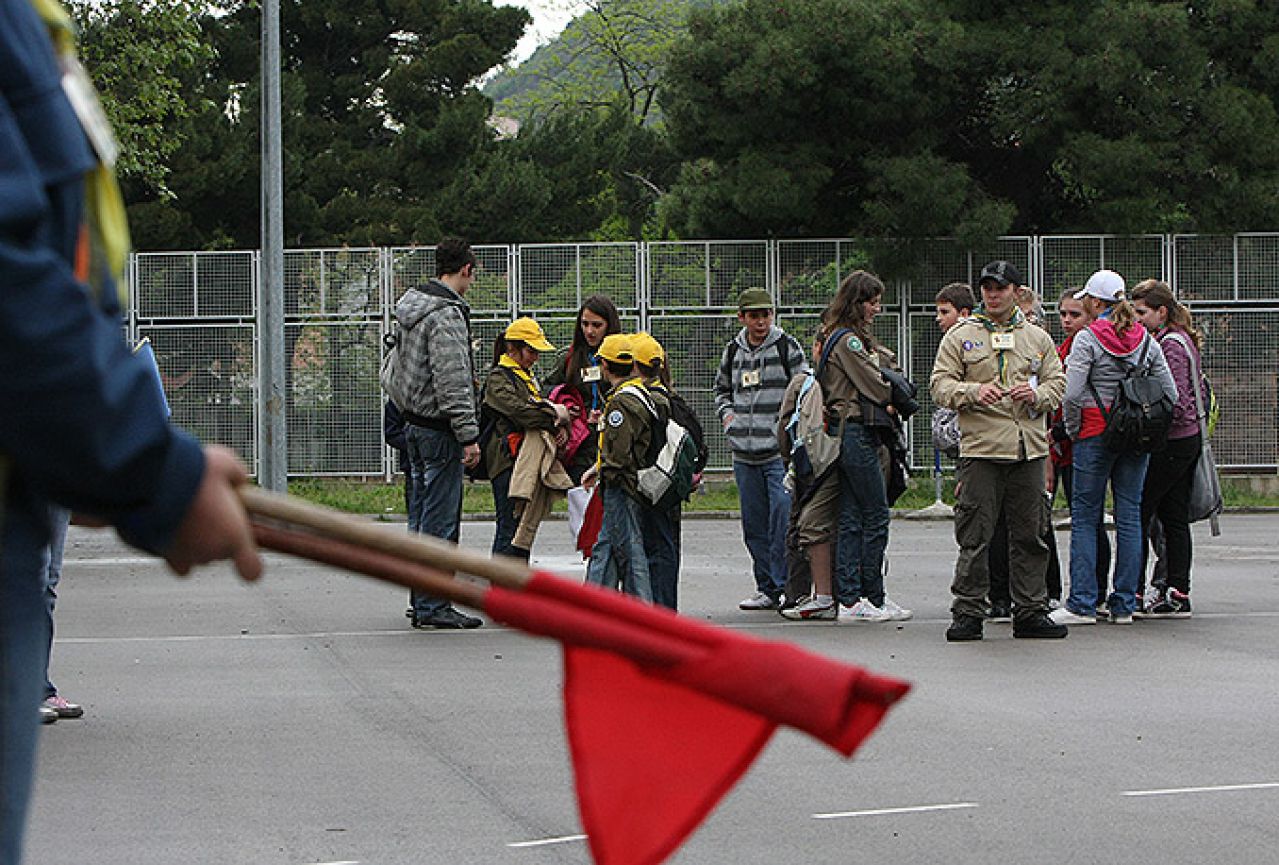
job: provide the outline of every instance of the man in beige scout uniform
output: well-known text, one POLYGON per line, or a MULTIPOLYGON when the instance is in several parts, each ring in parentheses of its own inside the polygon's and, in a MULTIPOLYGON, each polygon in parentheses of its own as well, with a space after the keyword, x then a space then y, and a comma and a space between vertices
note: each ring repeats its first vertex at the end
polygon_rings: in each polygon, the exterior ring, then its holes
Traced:
POLYGON ((955 518, 955 535, 960 548, 953 584, 952 623, 946 634, 949 641, 981 640, 988 584, 987 549, 1001 511, 1008 522, 1011 572, 1010 585, 1014 608, 1014 638, 1064 638, 1068 630, 1047 618, 1046 571, 1048 551, 1041 534, 1050 515, 1045 495, 1045 458, 1049 450, 1044 415, 1059 406, 1065 390, 1065 375, 1049 334, 1029 324, 1016 304, 1016 289, 1022 277, 1008 261, 995 261, 983 268, 979 281, 982 303, 970 318, 952 327, 943 337, 931 377, 931 392, 936 405, 958 411, 961 434, 960 455, 962 476, 955 518))

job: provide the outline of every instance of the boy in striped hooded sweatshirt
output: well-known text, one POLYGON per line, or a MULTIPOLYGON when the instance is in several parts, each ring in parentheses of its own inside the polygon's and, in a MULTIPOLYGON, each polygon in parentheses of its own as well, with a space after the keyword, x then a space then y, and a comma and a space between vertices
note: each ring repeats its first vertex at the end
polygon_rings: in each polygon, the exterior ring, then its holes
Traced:
POLYGON ((785 469, 778 450, 776 423, 785 390, 792 376, 808 369, 806 354, 797 341, 774 324, 774 304, 767 290, 751 287, 740 294, 737 317, 742 329, 724 351, 715 383, 716 409, 732 453, 734 477, 738 487, 744 540, 752 559, 756 592, 738 604, 744 610, 776 609, 780 602, 787 577, 785 539, 791 499, 783 484, 785 469))

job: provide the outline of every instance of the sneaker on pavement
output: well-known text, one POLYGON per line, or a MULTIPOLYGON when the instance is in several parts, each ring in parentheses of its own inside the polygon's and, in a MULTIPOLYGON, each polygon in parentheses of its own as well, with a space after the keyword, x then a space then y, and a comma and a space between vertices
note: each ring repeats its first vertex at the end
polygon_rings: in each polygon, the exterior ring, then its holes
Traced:
POLYGON ((962 614, 954 614, 952 623, 946 631, 946 641, 951 642, 977 641, 982 639, 983 621, 982 617, 962 614))
POLYGON ((1011 601, 991 601, 989 612, 987 618, 993 622, 1012 622, 1012 614, 1011 601))
POLYGON ((1134 621, 1134 614, 1119 614, 1111 613, 1110 618, 1110 623, 1116 625, 1131 625, 1134 621))
POLYGON ((1047 614, 1046 618, 1056 625, 1089 625, 1096 624, 1097 620, 1096 616, 1081 615, 1072 611, 1068 608, 1064 606, 1047 614))
POLYGON ((45 699, 42 704, 42 708, 46 708, 51 709, 56 712, 59 718, 79 718, 83 716, 84 712, 83 707, 68 701, 60 695, 54 695, 45 699))
POLYGON ((913 611, 908 609, 903 608, 886 595, 880 609, 888 615, 890 621, 907 621, 913 617, 913 611))
POLYGON ((42 704, 39 706, 39 716, 41 724, 52 724, 58 721, 59 717, 57 711, 42 704))
POLYGON ((781 610, 781 615, 789 620, 797 621, 818 620, 836 620, 838 612, 838 606, 834 600, 820 601, 814 598, 806 598, 795 606, 781 610))
POLYGON ((412 627, 419 629, 470 629, 479 628, 482 624, 482 620, 463 613, 449 605, 433 613, 425 615, 417 614, 412 618, 412 627))
POLYGON ((841 607, 838 616, 838 620, 856 623, 882 623, 890 620, 889 614, 885 611, 863 598, 851 607, 841 607))
POLYGON ((754 595, 741 601, 738 606, 742 610, 771 610, 778 607, 778 600, 763 592, 756 592, 754 595))
POLYGON ((1095 608, 1094 614, 1094 618, 1099 620, 1110 618, 1110 609, 1104 605, 1100 605, 1095 608))
MULTIPOLYGON (((1057 621, 1057 617, 1043 612, 1036 612, 1031 615, 1013 622, 1013 637, 1021 639, 1056 639, 1065 638, 1068 634, 1068 629, 1066 625, 1057 621)), ((1063 612, 1059 610, 1053 613, 1063 612)), ((1089 621, 1096 623, 1094 619, 1089 621)))
POLYGON ((1192 618, 1192 613, 1190 596, 1178 590, 1170 588, 1166 594, 1156 599, 1144 612, 1144 618, 1192 618))

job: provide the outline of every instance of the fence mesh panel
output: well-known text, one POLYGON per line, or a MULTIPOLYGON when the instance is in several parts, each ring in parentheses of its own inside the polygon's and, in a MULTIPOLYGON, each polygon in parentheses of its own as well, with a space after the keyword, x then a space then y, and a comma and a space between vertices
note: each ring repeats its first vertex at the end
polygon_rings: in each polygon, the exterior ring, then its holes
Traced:
MULTIPOLYGON (((845 275, 858 267, 892 273, 875 330, 919 385, 922 408, 909 428, 915 466, 931 466, 929 375, 940 336, 931 313, 936 290, 950 281, 974 282, 984 262, 1005 258, 1015 264, 1044 298, 1048 332, 1061 339, 1055 301, 1066 287, 1078 287, 1099 267, 1115 268, 1132 284, 1146 277, 1164 277, 1191 307, 1206 337, 1204 363, 1221 399, 1224 415, 1213 441, 1223 467, 1279 468, 1279 233, 1233 236, 1057 236, 1000 238, 987 249, 967 250, 951 239, 894 243, 848 239, 475 246, 481 268, 466 298, 472 309, 474 366, 481 379, 492 363, 494 341, 516 313, 535 315, 559 350, 570 346, 577 307, 589 293, 606 293, 619 305, 626 330, 648 329, 666 346, 677 385, 708 429, 712 468, 727 468, 730 459, 713 408, 714 377, 724 348, 739 330, 734 303, 743 288, 767 288, 779 302, 778 323, 808 350, 820 316, 845 275)), ((378 475, 388 470, 381 438, 380 342, 400 293, 434 275, 434 248, 294 250, 286 252, 286 364, 291 474, 378 475)), ((130 339, 152 339, 176 422, 206 441, 226 442, 256 467, 256 309, 258 256, 255 252, 139 253, 130 260, 130 339)), ((545 378, 556 359, 548 353, 536 370, 545 378)))

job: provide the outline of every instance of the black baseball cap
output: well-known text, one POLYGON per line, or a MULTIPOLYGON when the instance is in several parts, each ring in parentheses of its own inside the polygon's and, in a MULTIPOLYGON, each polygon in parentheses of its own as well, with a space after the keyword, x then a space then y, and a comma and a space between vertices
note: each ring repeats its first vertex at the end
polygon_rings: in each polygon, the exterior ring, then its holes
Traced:
POLYGON ((984 266, 978 279, 978 286, 988 279, 993 280, 1002 285, 1023 285, 1024 281, 1020 272, 1013 264, 1005 260, 997 260, 989 263, 984 266))

